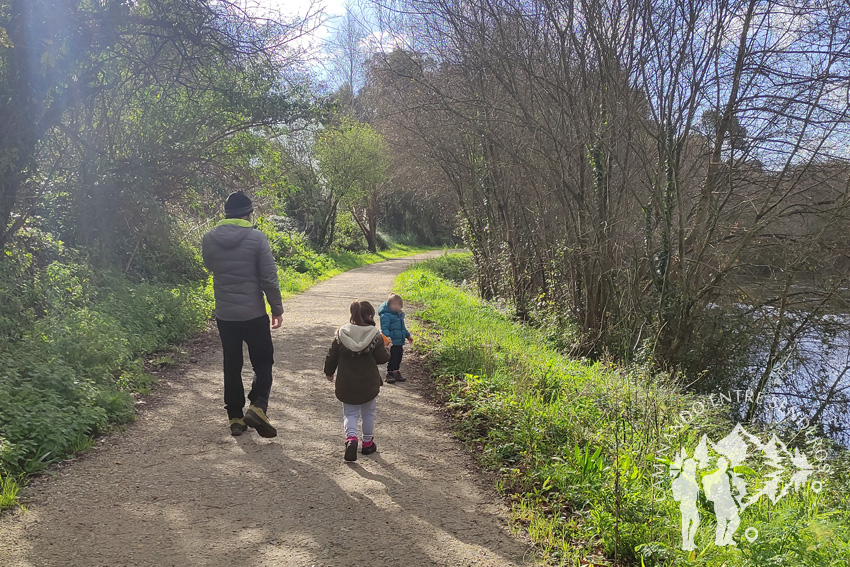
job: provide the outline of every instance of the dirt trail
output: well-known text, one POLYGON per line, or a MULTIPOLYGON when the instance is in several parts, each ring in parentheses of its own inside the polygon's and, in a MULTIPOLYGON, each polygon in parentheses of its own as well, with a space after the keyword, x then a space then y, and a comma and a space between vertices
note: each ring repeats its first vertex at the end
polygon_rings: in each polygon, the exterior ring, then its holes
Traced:
POLYGON ((342 460, 341 408, 320 369, 334 329, 347 318, 347 304, 355 297, 380 302, 411 259, 398 259, 357 269, 322 283, 287 301, 283 332, 275 331, 275 381, 269 414, 279 431, 277 439, 263 440, 253 432, 237 438, 230 437, 221 401, 220 348, 209 337, 199 342, 197 363, 163 381, 148 401, 151 406, 126 432, 108 437, 98 449, 59 471, 55 479, 32 484, 25 492, 30 512, 6 514, 0 520, 0 564, 4 567, 88 566, 224 566, 327 567, 340 566, 408 567, 437 565, 498 567, 524 564, 528 546, 508 533, 502 505, 474 471, 470 457, 448 432, 440 415, 417 392, 413 384, 385 385, 379 399, 376 435, 380 451, 351 465, 342 460))

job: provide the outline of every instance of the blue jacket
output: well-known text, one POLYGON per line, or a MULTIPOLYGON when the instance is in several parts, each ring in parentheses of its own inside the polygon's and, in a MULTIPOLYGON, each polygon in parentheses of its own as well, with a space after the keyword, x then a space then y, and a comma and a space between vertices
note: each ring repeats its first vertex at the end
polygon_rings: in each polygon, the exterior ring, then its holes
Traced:
POLYGON ((405 316, 404 312, 398 313, 394 312, 389 306, 386 301, 379 306, 378 313, 380 320, 382 333, 390 339, 393 345, 403 345, 405 340, 410 337, 410 333, 406 328, 404 320, 405 316))

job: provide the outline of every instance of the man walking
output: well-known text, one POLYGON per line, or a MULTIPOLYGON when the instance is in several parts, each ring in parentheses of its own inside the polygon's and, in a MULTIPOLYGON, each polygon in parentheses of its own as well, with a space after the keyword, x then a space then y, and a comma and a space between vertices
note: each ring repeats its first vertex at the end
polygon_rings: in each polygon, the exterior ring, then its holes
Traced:
POLYGON ((271 252, 268 240, 262 232, 253 228, 250 220, 253 209, 251 201, 242 191, 230 193, 225 202, 225 218, 203 236, 202 252, 204 264, 213 274, 216 319, 223 348, 224 382, 224 399, 232 436, 239 436, 250 426, 255 428, 261 437, 274 437, 278 434, 267 418, 268 402, 272 381, 273 351, 269 318, 266 311, 266 299, 272 312, 271 328, 277 329, 281 326, 283 309, 277 274, 277 267, 271 252), (245 399, 242 377, 243 357, 243 343, 247 344, 250 359, 255 375, 248 398, 250 402, 248 410, 243 414, 245 399))

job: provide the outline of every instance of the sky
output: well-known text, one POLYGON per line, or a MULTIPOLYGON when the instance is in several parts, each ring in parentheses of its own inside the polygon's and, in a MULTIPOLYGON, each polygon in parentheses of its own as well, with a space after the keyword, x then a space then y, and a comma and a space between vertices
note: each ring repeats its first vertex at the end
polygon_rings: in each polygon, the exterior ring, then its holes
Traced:
MULTIPOLYGON (((283 19, 303 17, 309 13, 314 14, 321 12, 320 23, 310 35, 297 40, 291 45, 305 48, 308 54, 308 65, 316 76, 328 79, 329 65, 332 57, 332 31, 340 22, 339 17, 345 14, 346 6, 352 0, 241 0, 259 16, 267 16, 269 11, 274 15, 283 19)), ((364 52, 377 52, 398 44, 398 40, 391 34, 385 32, 363 30, 366 35, 359 41, 364 52)), ((366 23, 367 28, 375 25, 366 23)))
POLYGON ((319 9, 323 9, 325 23, 317 29, 314 34, 315 38, 320 40, 326 37, 329 32, 329 23, 327 20, 343 14, 345 10, 345 0, 248 0, 249 2, 256 3, 259 10, 264 10, 279 11, 285 16, 303 16, 311 10, 315 12, 319 9))

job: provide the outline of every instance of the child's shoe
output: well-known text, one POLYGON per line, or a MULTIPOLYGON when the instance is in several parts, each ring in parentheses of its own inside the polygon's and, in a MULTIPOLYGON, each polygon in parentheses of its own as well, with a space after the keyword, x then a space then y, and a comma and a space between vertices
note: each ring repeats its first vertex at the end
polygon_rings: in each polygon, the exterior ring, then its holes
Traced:
POLYGON ((344 460, 350 462, 356 461, 357 459, 358 440, 357 437, 349 437, 345 443, 345 447, 344 460))
POLYGON ((247 426, 243 418, 231 418, 229 421, 229 425, 232 436, 240 436, 247 430, 247 426))
POLYGON ((268 438, 272 438, 277 436, 277 431, 271 424, 264 410, 251 404, 245 415, 244 420, 247 425, 254 428, 261 437, 268 438))
POLYGON ((361 452, 363 455, 367 455, 377 452, 377 447, 376 442, 373 440, 368 442, 363 442, 361 452))
POLYGON ((406 382, 406 379, 401 375, 400 371, 395 371, 395 380, 398 382, 406 382))
POLYGON ((396 382, 397 378, 397 371, 388 371, 386 375, 386 381, 388 384, 392 384, 396 382))

